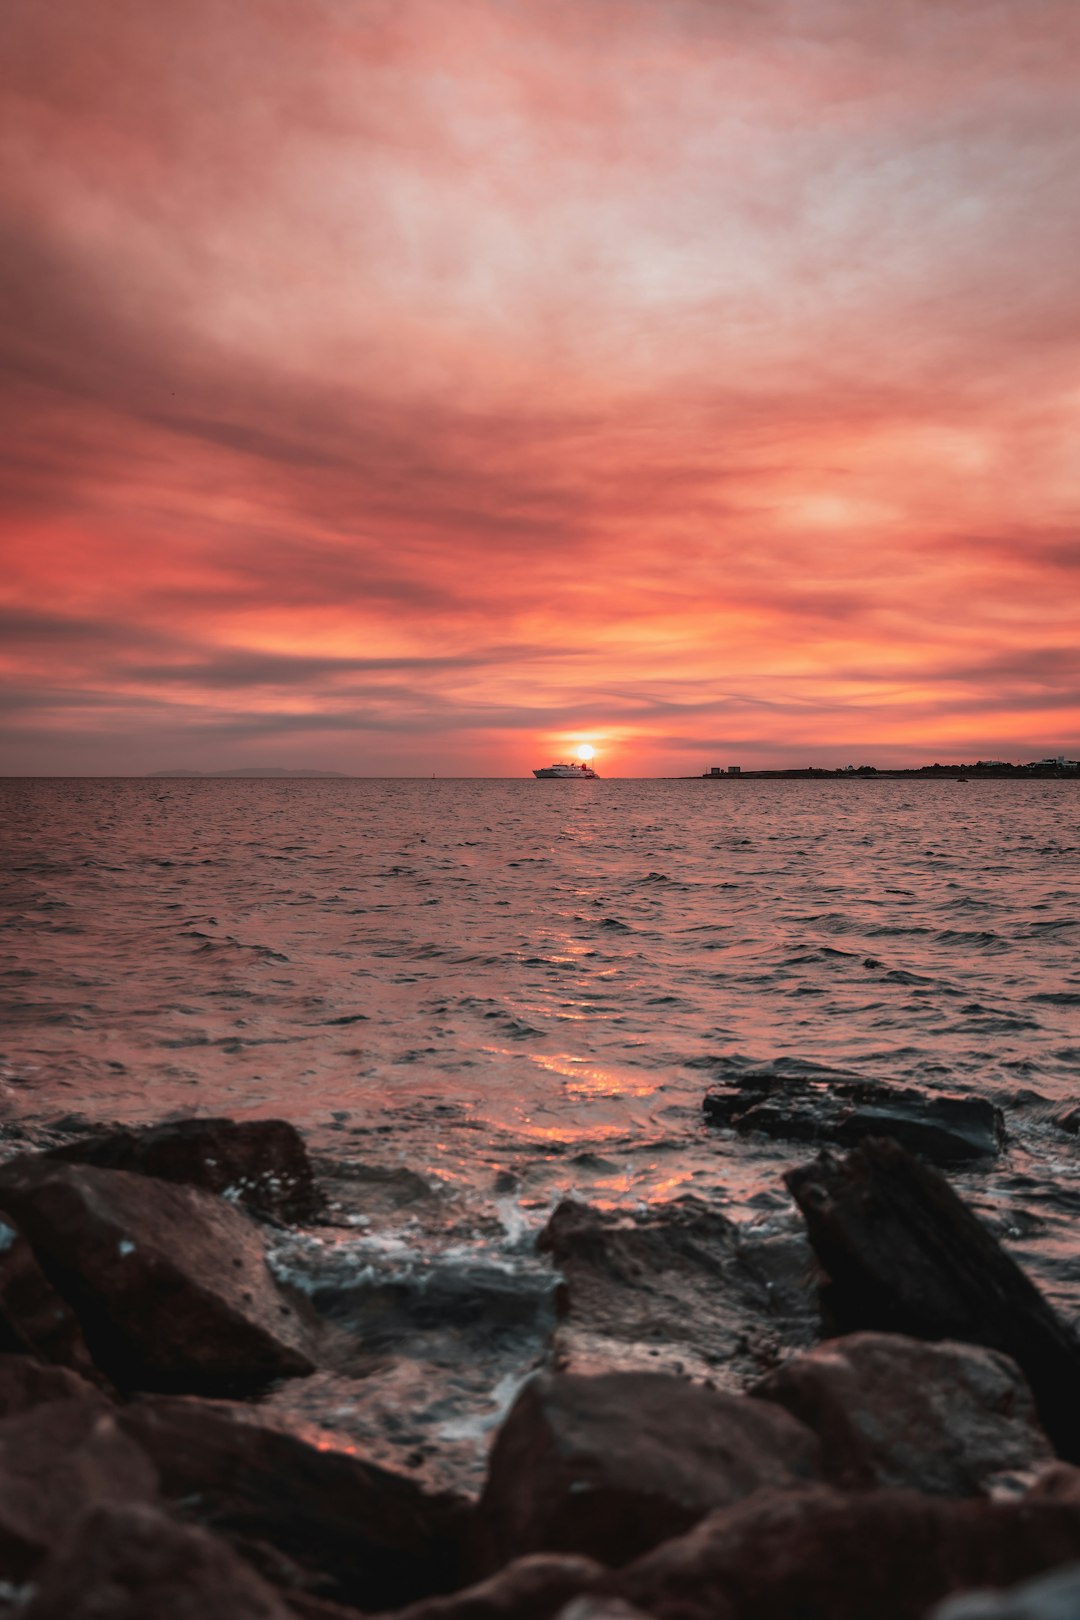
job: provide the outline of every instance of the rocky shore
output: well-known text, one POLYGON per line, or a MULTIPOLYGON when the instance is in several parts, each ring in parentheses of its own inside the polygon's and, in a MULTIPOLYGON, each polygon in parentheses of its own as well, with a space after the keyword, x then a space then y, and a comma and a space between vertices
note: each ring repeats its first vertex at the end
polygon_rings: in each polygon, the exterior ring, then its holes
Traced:
MULTIPOLYGON (((200 1120, 101 1134, 11 1159, 0 1168, 0 1611, 32 1620, 350 1620, 377 1613, 423 1620, 1047 1620, 1080 1612, 1080 1341, 954 1191, 940 1167, 999 1152, 1003 1127, 992 1109, 922 1105, 915 1093, 786 1091, 751 1079, 706 1101, 711 1123, 793 1139, 821 1150, 785 1178, 805 1228, 754 1237, 705 1201, 686 1198, 627 1217, 568 1201, 555 1208, 536 1244, 552 1290, 539 1301, 486 1283, 472 1299, 428 1294, 420 1307, 386 1292, 349 1315, 333 1285, 303 1292, 268 1261, 292 1226, 332 1220, 333 1199, 294 1129, 283 1121, 200 1120), (527 1313, 543 1347, 527 1377, 513 1382, 487 1457, 474 1476, 416 1446, 409 1406, 423 1399, 423 1358, 402 1355, 403 1340, 457 1334, 463 1365, 475 1318, 511 1332, 527 1313), (285 1419, 288 1392, 323 1381, 380 1407, 379 1443, 334 1445, 285 1419)), ((423 1182, 407 1169, 369 1181, 357 1196, 423 1199, 423 1182)))

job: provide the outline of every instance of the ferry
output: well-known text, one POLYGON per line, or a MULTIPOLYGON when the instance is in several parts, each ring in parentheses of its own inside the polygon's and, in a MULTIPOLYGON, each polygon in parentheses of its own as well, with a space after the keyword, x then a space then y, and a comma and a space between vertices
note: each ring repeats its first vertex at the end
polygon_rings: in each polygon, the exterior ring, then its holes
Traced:
POLYGON ((590 779, 597 779, 597 773, 591 766, 583 762, 579 763, 563 763, 554 763, 547 767, 533 769, 533 774, 535 778, 590 779))

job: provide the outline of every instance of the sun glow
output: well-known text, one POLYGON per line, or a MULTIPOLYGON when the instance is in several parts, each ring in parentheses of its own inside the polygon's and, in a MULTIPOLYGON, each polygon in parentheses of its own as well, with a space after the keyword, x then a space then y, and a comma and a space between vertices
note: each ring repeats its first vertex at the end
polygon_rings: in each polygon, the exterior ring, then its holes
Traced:
POLYGON ((584 743, 577 747, 575 751, 578 758, 584 762, 592 760, 595 755, 595 750, 592 744, 584 743))

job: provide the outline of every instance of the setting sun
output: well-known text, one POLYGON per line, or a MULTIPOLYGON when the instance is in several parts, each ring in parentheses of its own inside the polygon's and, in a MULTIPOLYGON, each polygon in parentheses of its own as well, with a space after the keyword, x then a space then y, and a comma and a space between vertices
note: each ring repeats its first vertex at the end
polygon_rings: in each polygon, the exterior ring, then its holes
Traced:
POLYGON ((577 757, 583 761, 590 761, 595 756, 595 750, 593 746, 587 742, 577 747, 576 752, 577 757))

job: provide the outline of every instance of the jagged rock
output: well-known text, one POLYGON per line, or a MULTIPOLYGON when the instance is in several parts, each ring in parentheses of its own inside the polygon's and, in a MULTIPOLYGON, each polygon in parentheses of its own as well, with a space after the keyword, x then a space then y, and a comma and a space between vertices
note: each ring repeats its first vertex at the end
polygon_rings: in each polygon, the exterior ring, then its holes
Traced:
POLYGON ((97 1387, 69 1368, 42 1364, 20 1354, 2 1354, 0 1358, 0 1420, 19 1415, 36 1407, 60 1400, 77 1399, 97 1402, 103 1411, 108 1405, 107 1399, 97 1387))
POLYGON ((224 1535, 269 1578, 288 1586, 298 1577, 312 1594, 372 1611, 399 1606, 460 1586, 471 1519, 467 1505, 454 1495, 426 1495, 415 1482, 340 1451, 320 1450, 291 1435, 257 1426, 225 1409, 186 1399, 151 1398, 133 1404, 119 1415, 124 1428, 157 1464, 164 1496, 187 1507, 200 1522, 224 1535))
POLYGON ((81 1509, 95 1503, 140 1500, 156 1495, 157 1470, 138 1445, 121 1432, 101 1396, 93 1391, 88 1397, 56 1400, 0 1422, 0 1575, 9 1580, 21 1581, 32 1571, 81 1509))
POLYGON ((707 1123, 784 1139, 852 1147, 868 1136, 889 1136, 913 1152, 937 1164, 950 1165, 997 1155, 1006 1140, 1002 1111, 984 1098, 932 1095, 912 1089, 836 1077, 825 1079, 769 1074, 748 1074, 707 1094, 703 1105, 707 1123))
POLYGON ((929 1340, 955 1339, 996 1349, 1012 1357, 1029 1380, 1041 1423, 1061 1456, 1080 1462, 1080 1341, 942 1177, 891 1140, 869 1140, 843 1160, 826 1153, 784 1177, 805 1217, 811 1242, 830 1281, 824 1292, 827 1312, 841 1331, 868 1329, 902 1333, 929 1340))
POLYGON ((95 1363, 122 1388, 165 1388, 225 1393, 258 1387, 273 1378, 311 1372, 307 1330, 295 1304, 278 1289, 266 1265, 261 1234, 252 1219, 211 1194, 133 1174, 35 1159, 14 1160, 0 1170, 0 1209, 10 1214, 25 1234, 50 1282, 76 1311, 95 1363))
POLYGON ((689 1198, 636 1215, 609 1213, 567 1199, 558 1206, 537 1239, 537 1250, 549 1255, 564 1277, 557 1299, 561 1319, 552 1350, 556 1369, 581 1373, 644 1369, 718 1381, 735 1388, 777 1362, 782 1352, 813 1342, 819 1335, 819 1313, 813 1285, 813 1258, 801 1232, 747 1240, 739 1227, 701 1200, 689 1198))
POLYGON ((821 1443, 823 1477, 849 1490, 888 1485, 947 1495, 977 1495, 996 1472, 1034 1468, 1052 1459, 1051 1446, 1037 1422, 1032 1394, 1015 1363, 996 1351, 953 1342, 931 1344, 898 1335, 863 1332, 827 1342, 791 1360, 752 1388, 751 1395, 778 1403, 816 1433, 821 1443))
POLYGON ((594 1378, 557 1374, 535 1376, 521 1392, 495 1441, 479 1516, 492 1563, 539 1550, 577 1552, 613 1565, 683 1530, 712 1509, 768 1485, 818 1476, 817 1441, 800 1423, 778 1409, 657 1373, 616 1373, 594 1378))
POLYGON ((80 1139, 49 1151, 47 1157, 107 1169, 121 1170, 195 1187, 226 1197, 258 1213, 287 1221, 302 1221, 319 1213, 322 1205, 304 1143, 294 1126, 279 1119, 242 1121, 215 1118, 182 1120, 142 1129, 123 1129, 80 1139))
POLYGON ((21 1612, 23 1620, 294 1620, 286 1603, 221 1541, 199 1529, 177 1523, 155 1507, 132 1504, 95 1506, 80 1516, 54 1555, 43 1566, 28 1604, 21 1612))
POLYGON ((25 1353, 56 1364, 70 1367, 85 1377, 94 1378, 96 1374, 77 1317, 45 1276, 28 1241, 10 1219, 0 1220, 0 1350, 25 1353))
POLYGON ((981 1592, 964 1594, 947 1600, 932 1611, 926 1620, 1076 1620, 1080 1613, 1080 1562, 1071 1564, 1004 1592, 981 1592))
POLYGON ((604 1566, 592 1559, 576 1555, 543 1553, 516 1559, 487 1579, 448 1596, 434 1598, 399 1611, 393 1620, 548 1620, 571 1599, 595 1586, 607 1574, 604 1566))
POLYGON ((1080 1536, 1080 1508, 1073 1505, 1009 1503, 948 1499, 885 1489, 856 1495, 818 1486, 762 1492, 707 1518, 685 1536, 662 1545, 610 1579, 609 1590, 661 1620, 843 1620, 921 1620, 928 1606, 953 1591, 980 1584, 1008 1584, 1074 1557, 1080 1536))

